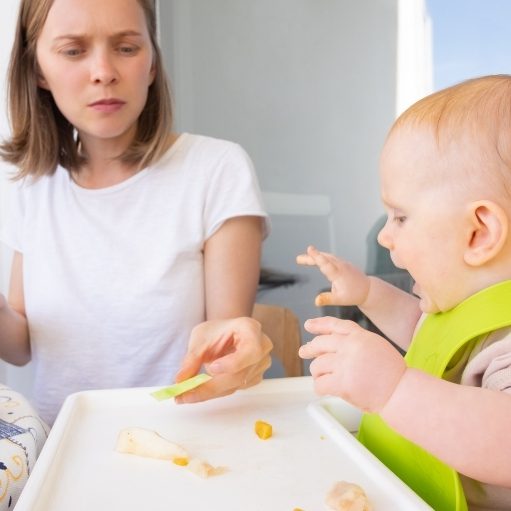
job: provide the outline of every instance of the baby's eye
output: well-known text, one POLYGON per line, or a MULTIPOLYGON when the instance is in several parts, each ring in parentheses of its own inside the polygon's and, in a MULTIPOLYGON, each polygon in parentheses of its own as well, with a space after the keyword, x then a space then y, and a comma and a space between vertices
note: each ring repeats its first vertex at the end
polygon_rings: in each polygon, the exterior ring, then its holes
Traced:
POLYGON ((393 219, 394 222, 400 225, 404 223, 406 220, 406 216, 402 215, 396 215, 398 216, 394 216, 393 219))

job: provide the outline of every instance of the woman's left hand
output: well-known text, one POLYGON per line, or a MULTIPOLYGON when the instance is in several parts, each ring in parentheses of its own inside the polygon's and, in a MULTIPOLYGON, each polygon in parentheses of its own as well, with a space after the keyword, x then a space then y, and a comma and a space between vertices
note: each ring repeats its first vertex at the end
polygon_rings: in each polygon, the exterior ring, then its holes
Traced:
POLYGON ((241 388, 246 388, 261 382, 264 373, 271 365, 270 352, 273 346, 268 337, 262 332, 260 323, 250 317, 241 317, 233 319, 211 320, 199 324, 192 330, 187 353, 176 376, 176 381, 180 382, 198 373, 202 365, 213 378, 200 386, 175 398, 176 403, 190 403, 202 401, 230 394, 241 388))

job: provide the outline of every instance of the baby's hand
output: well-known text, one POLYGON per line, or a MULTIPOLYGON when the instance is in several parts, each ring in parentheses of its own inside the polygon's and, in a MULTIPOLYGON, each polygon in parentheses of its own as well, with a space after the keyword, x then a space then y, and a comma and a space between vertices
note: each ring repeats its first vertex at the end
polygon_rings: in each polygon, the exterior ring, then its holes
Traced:
POLYGON ((308 246, 306 254, 297 255, 296 261, 298 264, 316 266, 325 276, 331 283, 331 292, 324 292, 316 296, 315 301, 315 306, 336 305, 362 305, 365 301, 369 293, 370 283, 369 277, 360 270, 350 263, 326 252, 321 252, 312 246, 308 246))
POLYGON ((403 358, 389 342, 380 336, 364 329, 354 322, 330 317, 324 317, 305 321, 305 329, 309 332, 317 335, 314 339, 300 348, 299 355, 305 359, 314 359, 309 367, 314 380, 315 391, 321 395, 334 395, 344 399, 363 411, 375 413, 379 413, 392 395, 406 369, 406 365, 403 358))

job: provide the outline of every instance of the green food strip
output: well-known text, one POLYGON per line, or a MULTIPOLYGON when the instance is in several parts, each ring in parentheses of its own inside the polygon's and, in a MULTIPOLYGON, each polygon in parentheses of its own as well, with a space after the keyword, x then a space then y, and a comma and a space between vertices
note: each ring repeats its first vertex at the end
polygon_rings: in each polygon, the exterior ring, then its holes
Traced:
POLYGON ((172 385, 151 393, 151 397, 152 396, 159 401, 172 398, 190 390, 191 390, 208 381, 213 377, 205 373, 201 373, 181 382, 172 385))

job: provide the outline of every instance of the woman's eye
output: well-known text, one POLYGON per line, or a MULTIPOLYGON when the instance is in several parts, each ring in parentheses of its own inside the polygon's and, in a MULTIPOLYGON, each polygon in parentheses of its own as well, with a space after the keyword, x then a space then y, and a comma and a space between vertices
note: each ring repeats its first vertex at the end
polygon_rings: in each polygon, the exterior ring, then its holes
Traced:
POLYGON ((126 55, 131 55, 136 53, 137 52, 137 48, 133 46, 120 46, 118 49, 119 53, 126 55))
POLYGON ((75 57, 80 56, 83 52, 84 51, 80 48, 69 48, 62 51, 63 54, 68 57, 75 57))

